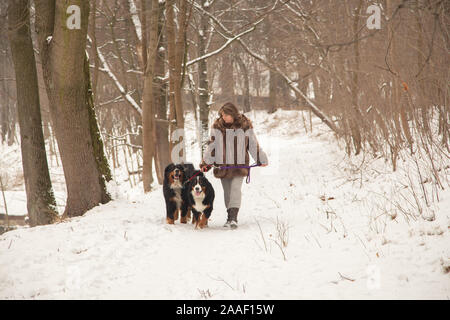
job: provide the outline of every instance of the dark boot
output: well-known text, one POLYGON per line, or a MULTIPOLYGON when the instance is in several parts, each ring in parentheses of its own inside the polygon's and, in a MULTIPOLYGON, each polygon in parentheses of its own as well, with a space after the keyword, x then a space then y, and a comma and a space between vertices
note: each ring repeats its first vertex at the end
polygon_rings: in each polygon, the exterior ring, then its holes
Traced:
POLYGON ((228 228, 235 229, 238 227, 237 222, 237 217, 239 209, 240 208, 230 208, 226 211, 228 212, 228 216, 227 221, 224 226, 224 227, 228 228))

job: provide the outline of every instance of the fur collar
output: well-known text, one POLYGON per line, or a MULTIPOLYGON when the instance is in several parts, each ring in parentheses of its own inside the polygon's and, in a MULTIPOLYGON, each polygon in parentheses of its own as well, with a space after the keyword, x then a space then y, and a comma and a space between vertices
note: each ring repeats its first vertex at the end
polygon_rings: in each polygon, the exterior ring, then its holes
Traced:
POLYGON ((222 118, 216 119, 213 125, 213 129, 218 129, 224 132, 227 129, 243 129, 245 132, 248 128, 249 129, 253 128, 251 121, 245 115, 241 114, 240 114, 238 118, 231 124, 226 124, 222 118))

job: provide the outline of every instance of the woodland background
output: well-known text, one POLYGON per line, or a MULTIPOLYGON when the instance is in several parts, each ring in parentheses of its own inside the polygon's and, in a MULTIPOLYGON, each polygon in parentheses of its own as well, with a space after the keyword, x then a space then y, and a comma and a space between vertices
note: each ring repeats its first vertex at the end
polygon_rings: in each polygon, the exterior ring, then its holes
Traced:
POLYGON ((313 130, 313 117, 319 117, 343 144, 348 155, 364 153, 371 157, 383 157, 394 170, 404 153, 416 159, 419 184, 429 181, 433 191, 420 190, 426 201, 432 201, 446 185, 442 175, 449 166, 449 36, 450 2, 442 0, 385 0, 375 1, 353 0, 282 1, 276 0, 187 0, 144 0, 44 1, 10 0, 0 2, 0 135, 2 144, 21 144, 28 212, 31 226, 58 221, 46 157, 63 165, 67 199, 64 215, 69 217, 81 215, 96 205, 111 200, 105 186, 111 178, 111 169, 126 165, 131 186, 141 185, 147 193, 156 181, 162 183, 164 167, 170 162, 171 132, 184 127, 185 113, 194 113, 201 141, 207 142, 209 120, 223 103, 231 101, 243 111, 264 110, 270 113, 279 108, 309 111, 302 120, 305 130, 313 130), (68 5, 78 5, 81 11, 81 29, 67 29, 68 5), (370 15, 366 10, 371 4, 381 8, 381 29, 368 29, 366 22, 370 15))

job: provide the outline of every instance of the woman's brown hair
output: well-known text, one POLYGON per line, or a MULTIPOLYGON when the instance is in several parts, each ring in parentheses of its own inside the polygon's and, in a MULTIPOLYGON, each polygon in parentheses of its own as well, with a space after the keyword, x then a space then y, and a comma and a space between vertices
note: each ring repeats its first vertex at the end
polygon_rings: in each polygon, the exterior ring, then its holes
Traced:
POLYGON ((227 102, 220 108, 218 112, 219 114, 219 119, 221 118, 223 114, 231 115, 235 121, 239 119, 240 113, 236 106, 230 102, 227 102))

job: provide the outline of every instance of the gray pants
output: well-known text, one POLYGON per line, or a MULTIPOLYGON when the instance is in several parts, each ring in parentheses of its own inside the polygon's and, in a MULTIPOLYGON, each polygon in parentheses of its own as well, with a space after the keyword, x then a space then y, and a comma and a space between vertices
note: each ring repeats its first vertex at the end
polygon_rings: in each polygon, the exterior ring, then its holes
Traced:
POLYGON ((242 195, 241 190, 242 184, 244 177, 240 176, 230 178, 222 178, 221 181, 224 191, 224 197, 225 205, 227 209, 232 208, 240 208, 242 195))

